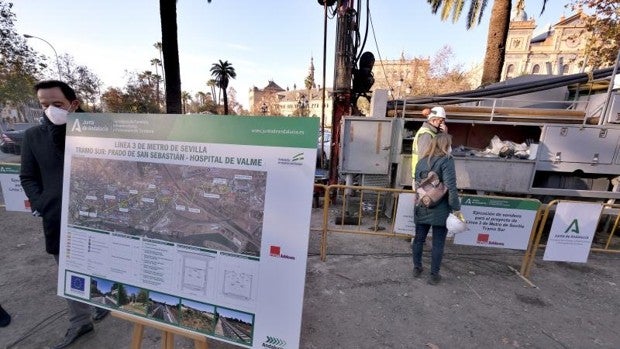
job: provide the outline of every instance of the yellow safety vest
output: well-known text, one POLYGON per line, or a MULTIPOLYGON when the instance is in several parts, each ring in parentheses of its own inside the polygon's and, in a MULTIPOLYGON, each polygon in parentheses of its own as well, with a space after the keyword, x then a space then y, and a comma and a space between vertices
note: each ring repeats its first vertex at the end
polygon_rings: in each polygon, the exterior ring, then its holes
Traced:
POLYGON ((419 136, 426 133, 427 134, 431 135, 431 137, 435 137, 436 133, 432 131, 432 130, 426 127, 421 127, 416 133, 414 138, 413 141, 412 147, 411 170, 413 180, 415 180, 415 171, 419 156, 417 148, 419 136))

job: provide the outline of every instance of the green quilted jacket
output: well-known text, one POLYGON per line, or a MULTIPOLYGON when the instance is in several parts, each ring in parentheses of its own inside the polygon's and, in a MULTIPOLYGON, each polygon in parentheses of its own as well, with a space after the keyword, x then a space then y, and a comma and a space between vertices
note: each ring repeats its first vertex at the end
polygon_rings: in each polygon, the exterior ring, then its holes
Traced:
MULTIPOLYGON (((454 160, 451 156, 447 156, 441 157, 435 156, 430 158, 430 164, 441 180, 448 188, 448 193, 434 207, 430 208, 419 205, 415 205, 415 223, 419 223, 442 226, 445 226, 446 220, 450 212, 456 211, 460 211, 460 202, 458 197, 458 193, 456 185, 456 176, 454 160)), ((420 159, 416 166, 415 178, 420 179, 425 178, 427 173, 431 170, 427 157, 420 159)))

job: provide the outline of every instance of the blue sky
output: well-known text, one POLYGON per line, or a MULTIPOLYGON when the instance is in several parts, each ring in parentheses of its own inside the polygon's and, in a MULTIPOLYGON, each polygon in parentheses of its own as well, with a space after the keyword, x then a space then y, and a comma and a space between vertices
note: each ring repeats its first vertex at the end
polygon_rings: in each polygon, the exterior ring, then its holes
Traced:
MULTIPOLYGON (((302 87, 310 62, 310 57, 314 57, 316 83, 322 85, 323 55, 323 8, 314 0, 272 1, 238 0, 213 0, 210 4, 205 0, 177 0, 177 13, 182 89, 194 95, 198 91, 209 92, 206 81, 211 79, 209 68, 220 59, 229 61, 236 68, 237 78, 229 84, 237 91, 237 100, 248 108, 248 90, 253 86, 264 88, 271 79, 284 88, 302 87)), ((15 0, 13 10, 16 15, 16 31, 42 37, 52 44, 60 56, 65 53, 74 57, 77 64, 85 65, 104 82, 104 90, 110 86, 123 87, 127 80, 127 72, 155 71, 149 61, 160 56, 152 44, 161 41, 158 0, 81 0, 15 0)), ((467 31, 463 22, 441 22, 438 16, 431 14, 429 5, 423 0, 372 0, 369 5, 375 34, 370 28, 365 50, 374 52, 376 59, 398 59, 403 52, 406 58, 431 57, 444 46, 450 46, 454 54, 454 63, 469 67, 483 60, 492 0, 480 25, 467 31)), ((572 14, 563 7, 569 0, 550 0, 543 16, 539 17, 541 1, 526 1, 526 12, 536 20, 539 28, 557 22, 560 16, 572 14)), ((326 69, 326 85, 331 87, 333 78, 334 44, 336 21, 328 18, 326 69)), ((41 40, 29 39, 32 48, 54 60, 51 48, 41 40)))

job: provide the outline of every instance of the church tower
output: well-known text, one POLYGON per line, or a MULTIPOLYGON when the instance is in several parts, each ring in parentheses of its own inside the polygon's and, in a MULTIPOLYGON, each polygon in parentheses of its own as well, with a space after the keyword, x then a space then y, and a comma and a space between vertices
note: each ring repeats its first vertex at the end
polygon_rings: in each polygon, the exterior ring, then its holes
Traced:
POLYGON ((311 57, 311 60, 308 75, 304 81, 305 89, 310 90, 316 87, 314 75, 315 70, 313 62, 313 57, 311 57))

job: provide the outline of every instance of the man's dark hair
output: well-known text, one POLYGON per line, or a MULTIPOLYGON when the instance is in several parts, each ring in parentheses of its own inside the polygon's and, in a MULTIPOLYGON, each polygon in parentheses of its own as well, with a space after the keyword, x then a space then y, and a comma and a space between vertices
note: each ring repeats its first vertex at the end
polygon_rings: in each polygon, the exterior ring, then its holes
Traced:
POLYGON ((77 96, 74 89, 67 84, 61 81, 57 80, 45 80, 47 81, 42 81, 34 85, 35 92, 41 89, 48 89, 57 87, 60 88, 65 97, 71 102, 77 100, 77 96))

